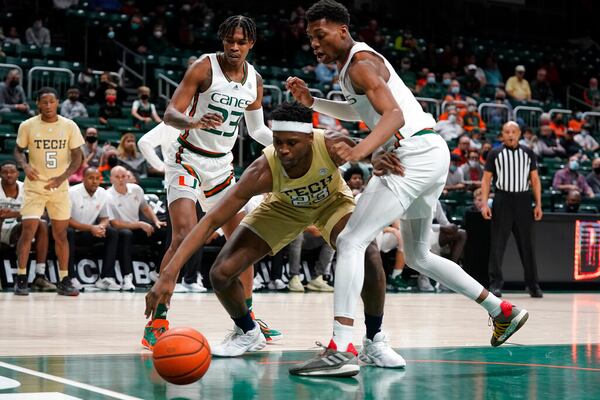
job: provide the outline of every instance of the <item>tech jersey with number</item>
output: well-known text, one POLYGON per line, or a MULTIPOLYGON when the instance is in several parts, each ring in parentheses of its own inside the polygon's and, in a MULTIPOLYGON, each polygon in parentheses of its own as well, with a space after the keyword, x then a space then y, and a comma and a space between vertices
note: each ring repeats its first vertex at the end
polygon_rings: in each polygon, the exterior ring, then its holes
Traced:
POLYGON ((181 145, 191 151, 211 157, 224 155, 230 152, 236 142, 238 131, 238 125, 247 106, 253 103, 257 97, 257 85, 255 68, 250 64, 244 61, 244 77, 241 83, 232 81, 222 71, 217 59, 217 55, 213 53, 202 56, 209 58, 212 72, 212 81, 210 86, 204 93, 197 92, 186 112, 188 116, 199 118, 208 113, 221 113, 224 123, 213 129, 194 129, 183 131, 178 140, 181 145))
POLYGON ((332 200, 344 195, 353 198, 351 191, 344 181, 336 165, 328 154, 323 130, 313 129, 312 158, 310 169, 300 178, 289 178, 277 155, 273 145, 266 147, 263 151, 272 172, 273 185, 272 192, 265 200, 266 203, 277 201, 285 203, 295 207, 311 208, 315 209, 328 204, 332 200))
MULTIPOLYGON (((27 148, 29 152, 29 164, 38 171, 39 177, 36 181, 30 181, 27 177, 24 182, 26 188, 42 191, 50 178, 56 177, 64 173, 71 161, 70 154, 71 150, 80 147, 85 142, 77 125, 71 120, 58 115, 58 120, 52 123, 44 122, 39 114, 21 123, 18 130, 17 145, 22 148, 27 148)), ((66 179, 59 188, 59 190, 67 190, 69 185, 66 179)))
POLYGON ((340 76, 339 83, 343 93, 347 100, 357 112, 369 128, 373 130, 382 116, 374 109, 371 103, 366 95, 356 94, 347 71, 353 56, 359 52, 366 51, 374 54, 378 56, 383 60, 390 75, 387 84, 390 89, 404 116, 405 124, 400 130, 399 135, 397 134, 388 141, 384 147, 387 147, 399 139, 407 138, 424 129, 435 127, 436 122, 432 116, 424 111, 410 90, 404 83, 387 60, 365 43, 361 42, 356 42, 352 48, 345 63, 340 72, 340 76))

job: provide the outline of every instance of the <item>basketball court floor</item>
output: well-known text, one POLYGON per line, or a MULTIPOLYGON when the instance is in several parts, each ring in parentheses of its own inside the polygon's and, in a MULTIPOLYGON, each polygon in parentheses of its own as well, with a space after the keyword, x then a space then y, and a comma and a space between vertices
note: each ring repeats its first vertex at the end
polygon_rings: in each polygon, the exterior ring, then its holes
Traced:
MULTIPOLYGON (((363 366, 357 378, 302 378, 290 376, 287 371, 291 365, 308 359, 317 351, 315 339, 327 343, 331 334, 332 294, 260 293, 255 295, 255 314, 285 334, 282 340, 257 353, 234 359, 214 359, 205 377, 192 385, 180 386, 165 383, 153 369, 150 352, 142 349, 139 343, 144 324, 144 293, 85 293, 76 298, 36 293, 24 298, 0 292, 3 328, 0 337, 0 399, 327 399, 600 399, 600 294, 547 293, 543 299, 532 299, 521 293, 507 293, 505 297, 530 311, 529 321, 508 343, 498 348, 489 347, 491 331, 485 311, 457 294, 388 293, 384 329, 389 335, 393 346, 408 360, 406 370, 387 370, 363 366)), ((210 341, 221 340, 232 326, 214 294, 174 294, 169 315, 172 327, 191 327, 205 334, 210 341)), ((355 343, 359 343, 365 327, 361 318, 356 324, 355 343)))

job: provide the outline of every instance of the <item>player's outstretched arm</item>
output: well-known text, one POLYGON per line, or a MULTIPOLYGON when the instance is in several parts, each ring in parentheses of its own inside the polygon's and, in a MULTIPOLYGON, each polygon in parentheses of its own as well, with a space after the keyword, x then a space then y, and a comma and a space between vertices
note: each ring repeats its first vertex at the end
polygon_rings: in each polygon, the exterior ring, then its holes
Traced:
POLYGON ((273 134, 270 128, 267 127, 264 122, 264 118, 262 106, 263 94, 263 81, 261 75, 256 72, 257 90, 257 99, 245 109, 244 114, 245 121, 247 126, 249 135, 256 141, 262 145, 267 146, 273 143, 273 134))
POLYGON ((214 128, 219 126, 222 122, 222 115, 218 113, 209 113, 199 118, 191 117, 184 114, 191 103, 196 93, 205 91, 209 88, 212 81, 212 72, 209 58, 207 57, 194 63, 186 72, 183 79, 175 91, 167 108, 164 115, 164 120, 167 125, 183 130, 198 128, 214 128))
POLYGON ((248 167, 240 179, 226 195, 221 202, 201 219, 182 243, 173 257, 161 271, 160 277, 146 297, 146 307, 145 314, 147 318, 151 316, 159 303, 168 304, 174 289, 179 272, 188 259, 205 244, 208 238, 219 228, 237 214, 248 201, 254 196, 272 191, 272 176, 266 157, 262 156, 248 167))

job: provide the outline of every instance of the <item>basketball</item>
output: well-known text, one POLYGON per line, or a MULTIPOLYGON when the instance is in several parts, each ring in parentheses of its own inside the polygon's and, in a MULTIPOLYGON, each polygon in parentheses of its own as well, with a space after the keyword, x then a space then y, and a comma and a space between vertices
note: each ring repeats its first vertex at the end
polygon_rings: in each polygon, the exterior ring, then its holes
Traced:
POLYGON ((183 385, 192 383, 202 378, 210 366, 211 360, 211 353, 209 344, 205 337, 199 332, 190 328, 176 328, 168 331, 160 337, 155 346, 153 352, 153 359, 154 367, 162 378, 171 383, 179 385, 183 385))

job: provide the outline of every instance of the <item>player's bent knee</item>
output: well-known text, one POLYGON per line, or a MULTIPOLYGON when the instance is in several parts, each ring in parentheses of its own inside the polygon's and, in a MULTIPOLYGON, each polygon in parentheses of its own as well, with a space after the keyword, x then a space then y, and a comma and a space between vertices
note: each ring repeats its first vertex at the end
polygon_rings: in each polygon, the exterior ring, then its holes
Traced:
POLYGON ((347 230, 343 230, 338 237, 336 243, 336 247, 339 249, 352 249, 357 250, 364 251, 370 243, 366 241, 362 241, 356 237, 356 235, 351 232, 347 230))
POLYGON ((219 291, 227 288, 232 280, 233 276, 225 272, 225 268, 222 268, 223 264, 215 264, 211 269, 209 275, 212 287, 215 291, 219 291))

